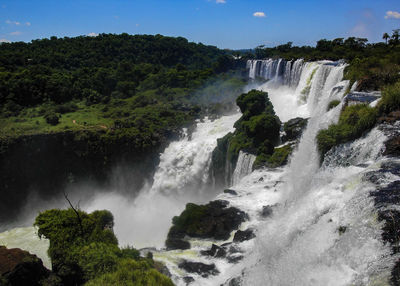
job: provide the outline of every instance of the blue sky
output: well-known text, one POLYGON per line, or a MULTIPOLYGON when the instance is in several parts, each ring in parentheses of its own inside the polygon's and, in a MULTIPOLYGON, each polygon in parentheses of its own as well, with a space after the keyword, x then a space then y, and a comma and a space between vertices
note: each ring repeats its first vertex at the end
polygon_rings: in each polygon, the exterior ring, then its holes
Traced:
POLYGON ((251 48, 261 45, 273 46, 291 41, 298 45, 314 45, 317 40, 323 38, 330 39, 340 37, 356 36, 369 38, 371 42, 380 41, 383 33, 400 27, 400 0, 326 0, 322 1, 310 0, 198 0, 70 0, 0 0, 0 41, 26 41, 53 36, 61 37, 105 33, 156 34, 185 37, 192 41, 230 49, 251 48))

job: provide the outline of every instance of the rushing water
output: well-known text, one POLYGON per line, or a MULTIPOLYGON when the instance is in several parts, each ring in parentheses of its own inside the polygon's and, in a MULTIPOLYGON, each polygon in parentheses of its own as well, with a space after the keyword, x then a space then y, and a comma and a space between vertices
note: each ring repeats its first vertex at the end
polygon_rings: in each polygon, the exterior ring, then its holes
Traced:
POLYGON ((187 134, 180 140, 172 142, 161 155, 160 162, 155 174, 152 186, 146 186, 134 200, 130 200, 124 196, 117 193, 102 194, 97 197, 89 204, 85 205, 84 209, 91 211, 98 209, 109 209, 115 216, 115 232, 121 245, 129 244, 138 247, 163 247, 173 216, 181 214, 187 202, 203 203, 215 197, 215 192, 206 188, 208 181, 209 168, 211 161, 211 154, 217 144, 217 139, 232 131, 234 122, 240 117, 240 113, 236 113, 213 120, 207 118, 203 121, 196 124, 195 131, 191 134, 187 134))
MULTIPOLYGON (((213 243, 222 244, 211 240, 191 239, 192 249, 184 251, 155 251, 154 257, 166 263, 176 285, 187 285, 181 277, 190 276, 196 280, 192 285, 221 285, 235 277, 241 277, 242 285, 336 285, 387 285, 394 257, 390 255, 390 248, 381 241, 381 224, 377 222, 374 204, 369 194, 375 187, 363 178, 368 172, 379 169, 380 165, 389 159, 382 155, 383 143, 387 137, 376 127, 363 138, 340 146, 330 151, 321 166, 315 138, 318 131, 337 121, 343 103, 327 112, 329 101, 336 99, 341 100, 350 83, 342 80, 345 63, 324 61, 308 63, 302 60, 292 61, 270 59, 247 62, 250 79, 262 78, 267 81, 256 88, 268 92, 277 114, 283 122, 295 117, 306 117, 310 120, 287 166, 280 168, 251 171, 255 156, 241 152, 232 177, 232 188, 239 194, 219 193, 209 189, 208 178, 211 154, 216 145, 216 140, 233 130, 233 123, 240 117, 238 113, 212 121, 208 119, 197 123, 195 131, 180 140, 171 143, 163 153, 151 186, 146 186, 134 200, 114 193, 100 195, 83 208, 89 211, 100 209, 110 209, 115 217, 115 230, 121 245, 132 244, 136 247, 162 247, 173 216, 180 213, 187 202, 205 202, 211 199, 224 199, 247 213, 250 219, 242 225, 241 229, 253 228, 257 234, 255 239, 236 245, 244 255, 244 259, 235 264, 228 263, 226 259, 205 257, 199 254, 200 250, 208 249, 213 243), (216 265, 220 275, 206 277, 187 273, 177 266, 182 259, 216 265), (271 206, 273 214, 265 219, 259 215, 264 206, 271 206)), ((0 242, 15 234, 1 234, 0 242)), ((233 235, 225 242, 232 242, 233 235)))

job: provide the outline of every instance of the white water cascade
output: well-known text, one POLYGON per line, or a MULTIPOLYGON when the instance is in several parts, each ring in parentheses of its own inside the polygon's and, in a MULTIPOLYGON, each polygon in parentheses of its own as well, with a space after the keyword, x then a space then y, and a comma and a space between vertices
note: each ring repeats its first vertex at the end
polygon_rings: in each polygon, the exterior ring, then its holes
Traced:
POLYGON ((232 185, 234 185, 238 184, 243 177, 251 173, 252 171, 253 164, 256 158, 254 155, 241 151, 240 150, 239 155, 234 172, 233 171, 232 185))
POLYGON ((267 81, 256 88, 267 92, 277 114, 283 122, 296 117, 309 118, 308 124, 286 167, 251 171, 255 156, 240 152, 230 188, 236 191, 237 195, 222 192, 216 196, 207 186, 211 154, 216 145, 216 140, 233 130, 233 124, 241 115, 235 114, 212 121, 208 119, 197 123, 194 133, 171 143, 161 156, 152 186, 146 186, 134 200, 115 193, 99 196, 82 208, 88 211, 99 209, 109 209, 115 216, 115 231, 121 245, 131 244, 136 247, 163 247, 172 218, 183 210, 187 202, 203 203, 212 199, 222 199, 247 213, 250 219, 240 226, 241 231, 252 227, 257 237, 235 245, 245 257, 234 265, 223 258, 207 257, 200 254, 201 250, 209 249, 214 242, 219 245, 232 242, 233 235, 226 241, 215 241, 208 239, 191 239, 192 250, 154 250, 154 257, 167 265, 176 285, 187 285, 182 277, 189 276, 195 279, 191 285, 238 285, 228 281, 233 278, 238 278, 242 285, 265 285, 282 286, 291 285, 308 286, 387 285, 395 257, 390 255, 390 247, 381 241, 381 224, 377 221, 373 202, 370 193, 375 187, 363 178, 368 172, 376 170, 387 160, 382 154, 383 143, 387 137, 376 127, 363 138, 340 146, 328 153, 321 166, 315 138, 318 131, 337 121, 344 102, 327 112, 327 106, 331 100, 342 100, 349 83, 342 80, 345 63, 325 61, 307 63, 302 60, 290 61, 270 59, 249 61, 249 78, 254 79, 261 77, 267 81), (209 264, 214 263, 220 274, 208 277, 186 272, 177 266, 182 259, 209 264), (265 218, 259 215, 264 206, 269 206, 273 213, 265 218))
POLYGON ((201 122, 197 122, 195 130, 191 135, 187 134, 182 139, 172 142, 161 155, 152 186, 146 186, 133 201, 118 193, 102 194, 97 197, 90 204, 83 206, 85 210, 92 211, 99 209, 109 209, 115 217, 115 232, 121 245, 130 244, 137 248, 146 247, 163 247, 173 216, 178 215, 182 212, 187 202, 203 203, 213 198, 215 194, 212 190, 206 189, 212 152, 217 144, 217 139, 232 131, 234 122, 240 117, 240 112, 221 117, 215 120, 205 119, 201 122))
MULTIPOLYGON (((253 228, 257 234, 255 239, 241 243, 237 246, 245 257, 241 262, 234 264, 227 263, 224 259, 212 258, 201 256, 197 251, 209 248, 212 243, 222 244, 232 241, 232 237, 226 241, 215 242, 207 240, 191 239, 192 250, 163 252, 156 253, 155 257, 165 262, 172 272, 174 281, 177 285, 186 285, 181 277, 187 275, 192 276, 195 280, 192 285, 234 285, 238 281, 243 285, 313 285, 317 286, 334 285, 387 285, 394 259, 390 254, 390 248, 382 242, 380 226, 374 214, 374 206, 369 194, 374 188, 368 181, 361 180, 366 173, 377 168, 382 160, 382 147, 386 136, 376 128, 368 136, 345 145, 342 149, 327 155, 324 164, 320 168, 320 159, 317 151, 315 137, 318 131, 337 121, 343 103, 328 112, 326 107, 330 101, 336 99, 342 100, 349 83, 342 80, 345 65, 326 61, 310 63, 298 62, 300 72, 292 77, 300 79, 295 86, 284 85, 287 81, 283 78, 279 86, 272 80, 258 87, 268 92, 278 116, 284 121, 298 116, 309 117, 308 125, 288 165, 282 168, 257 170, 243 177, 237 176, 231 189, 237 191, 237 196, 224 193, 216 198, 229 201, 231 206, 237 207, 249 214, 249 221, 242 225, 241 229, 253 228), (183 272, 176 267, 176 261, 183 258, 190 261, 198 261, 209 264, 214 263, 221 274, 205 278, 196 274, 183 272), (261 217, 260 213, 264 206, 269 206, 273 209, 272 215, 266 218, 261 217), (234 278, 239 278, 234 282, 230 280, 234 278)), ((244 164, 245 153, 241 153, 241 161, 234 173, 240 174, 244 164)), ((254 65, 258 62, 254 61, 249 64, 251 76, 255 74, 254 65)), ((272 65, 271 61, 265 61, 266 65, 272 65)))

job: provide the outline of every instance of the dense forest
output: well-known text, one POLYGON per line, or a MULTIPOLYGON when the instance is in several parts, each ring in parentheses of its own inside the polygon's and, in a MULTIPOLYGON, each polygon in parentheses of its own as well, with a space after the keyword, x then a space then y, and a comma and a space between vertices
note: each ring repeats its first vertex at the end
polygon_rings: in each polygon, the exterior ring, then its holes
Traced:
MULTIPOLYGON (((92 127, 103 128, 127 126, 141 128, 145 121, 153 126, 164 125, 161 118, 173 117, 167 124, 174 126, 181 124, 185 118, 200 110, 192 102, 200 102, 198 90, 219 80, 227 87, 235 89, 244 83, 240 77, 228 77, 221 75, 240 64, 226 52, 215 47, 192 43, 181 37, 175 38, 162 36, 101 34, 97 37, 55 38, 37 40, 27 43, 4 43, 0 45, 0 103, 2 107, 0 128, 2 135, 35 133, 92 127), (149 123, 143 113, 152 118, 149 123)), ((205 92, 211 97, 218 93, 208 88, 205 92)))

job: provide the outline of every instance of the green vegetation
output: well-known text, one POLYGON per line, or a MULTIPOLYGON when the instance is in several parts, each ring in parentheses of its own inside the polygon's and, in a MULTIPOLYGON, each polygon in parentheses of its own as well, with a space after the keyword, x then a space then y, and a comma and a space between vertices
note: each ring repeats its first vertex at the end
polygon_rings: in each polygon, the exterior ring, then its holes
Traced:
POLYGON ((183 38, 142 35, 131 36, 127 34, 116 35, 110 34, 101 34, 97 37, 56 38, 35 40, 30 43, 7 43, 0 45, 0 138, 12 136, 82 130, 103 131, 109 133, 115 129, 128 128, 127 134, 138 134, 142 137, 149 137, 151 133, 166 133, 190 120, 200 112, 199 104, 204 104, 231 101, 240 93, 240 89, 245 83, 240 74, 226 73, 231 69, 235 69, 243 65, 226 52, 215 47, 192 43, 183 38), (229 89, 233 89, 232 94, 227 95, 229 89))
POLYGON ((152 267, 148 262, 144 261, 137 261, 124 259, 119 261, 115 271, 113 272, 104 274, 86 283, 85 286, 153 286, 170 286, 174 285, 171 280, 167 277, 161 274, 152 267))
POLYGON ((328 111, 334 108, 339 105, 341 101, 339 100, 331 100, 333 101, 329 102, 327 109, 328 111))
POLYGON ((288 144, 278 148, 274 148, 274 153, 273 151, 272 155, 268 155, 262 154, 258 155, 253 165, 253 168, 256 169, 260 167, 266 166, 272 168, 274 168, 282 166, 286 164, 287 164, 289 156, 292 152, 294 147, 290 144, 288 144))
MULTIPOLYGON (((214 177, 218 180, 226 177, 226 161, 230 162, 233 172, 240 150, 258 155, 258 162, 265 162, 267 158, 274 152, 274 146, 278 143, 280 135, 280 129, 281 123, 279 119, 275 114, 273 106, 268 97, 268 93, 256 90, 252 90, 249 92, 241 95, 237 98, 236 102, 240 109, 243 115, 234 125, 236 129, 234 133, 229 133, 224 137, 218 140, 217 147, 213 152, 212 157, 214 177)), ((228 182, 217 182, 217 185, 224 185, 228 182)))
POLYGON ((66 210, 53 209, 40 213, 37 217, 34 224, 38 229, 38 236, 50 239, 50 246, 48 252, 51 259, 53 271, 67 285, 81 285, 87 281, 91 285, 132 285, 123 283, 129 280, 136 285, 172 285, 171 280, 154 270, 154 260, 145 258, 141 258, 137 250, 130 248, 120 249, 116 238, 112 231, 113 223, 113 215, 108 211, 96 211, 90 214, 70 208, 66 210), (120 274, 125 272, 128 266, 132 268, 123 278, 120 274), (104 284, 92 284, 100 281, 104 284), (139 284, 148 281, 149 284, 139 284), (102 276, 109 273, 111 276, 102 276))
POLYGON ((346 107, 342 110, 338 124, 331 125, 328 129, 322 130, 318 133, 317 138, 318 148, 321 154, 322 160, 325 154, 333 147, 339 144, 347 142, 358 138, 367 131, 371 129, 376 123, 379 116, 384 116, 394 111, 398 111, 400 108, 400 80, 396 83, 383 88, 382 97, 377 106, 373 108, 364 104, 360 104, 346 107))
POLYGON ((388 86, 384 88, 382 93, 382 97, 379 103, 378 108, 380 113, 386 113, 386 114, 400 109, 400 82, 399 80, 396 84, 389 86, 388 86))
POLYGON ((331 125, 328 129, 320 131, 317 136, 318 147, 323 159, 323 157, 332 147, 358 138, 365 132, 371 129, 375 125, 378 114, 376 108, 372 108, 364 104, 359 104, 357 105, 349 106, 345 107, 340 116, 338 124, 331 125))
POLYGON ((184 211, 178 216, 173 217, 172 222, 176 231, 181 232, 185 232, 194 236, 202 236, 206 230, 202 229, 201 218, 205 217, 208 213, 208 209, 207 205, 197 205, 192 203, 188 203, 184 211))

